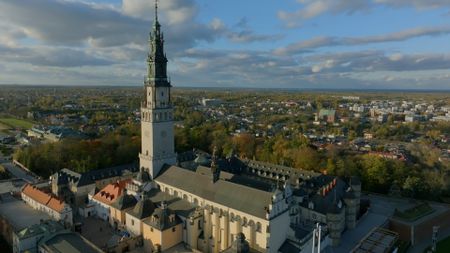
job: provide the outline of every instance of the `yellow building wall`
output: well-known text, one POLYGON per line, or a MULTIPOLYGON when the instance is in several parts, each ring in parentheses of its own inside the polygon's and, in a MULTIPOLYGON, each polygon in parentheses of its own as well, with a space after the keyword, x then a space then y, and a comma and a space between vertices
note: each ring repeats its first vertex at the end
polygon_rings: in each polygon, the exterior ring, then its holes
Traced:
MULTIPOLYGON (((210 214, 206 210, 204 214, 205 222, 203 225, 205 240, 209 244, 209 236, 216 236, 221 234, 219 230, 223 230, 223 237, 227 236, 229 239, 226 248, 224 242, 220 243, 219 249, 223 250, 232 245, 232 238, 236 238, 236 235, 242 231, 248 240, 252 239, 252 243, 251 247, 265 253, 268 245, 267 239, 268 235, 266 229, 270 222, 269 220, 251 215, 219 204, 200 197, 172 186, 157 182, 163 190, 167 188, 169 189, 168 193, 174 196, 174 191, 177 191, 178 197, 186 195, 189 202, 194 203, 195 198, 200 206, 209 205, 222 210, 230 216, 226 226, 221 219, 213 219, 214 214, 210 214), (253 221, 255 224, 259 222, 261 226, 261 231, 255 231, 243 226, 236 221, 232 222, 231 219, 231 213, 234 216, 239 216, 242 221, 245 217, 248 221, 248 222, 253 221)), ((287 226, 291 223, 283 223, 283 226, 287 226)))
POLYGON ((158 229, 153 229, 153 232, 151 226, 145 223, 143 223, 143 232, 144 248, 145 252, 150 252, 154 249, 156 244, 157 244, 161 245, 162 239, 162 235, 161 231, 157 230, 158 229))
POLYGON ((156 244, 161 245, 161 250, 163 251, 168 249, 182 242, 183 241, 182 234, 182 224, 179 224, 174 227, 175 231, 174 232, 172 227, 163 231, 153 228, 149 225, 144 223, 143 228, 144 250, 154 249, 156 244))
POLYGON ((125 223, 125 213, 111 206, 110 207, 110 224, 113 225, 115 221, 119 223, 118 225, 122 224, 123 226, 125 223))
POLYGON ((175 231, 173 231, 173 228, 170 228, 164 231, 162 231, 162 249, 163 251, 172 247, 182 242, 183 238, 182 237, 182 224, 179 224, 174 227, 175 229, 175 231))

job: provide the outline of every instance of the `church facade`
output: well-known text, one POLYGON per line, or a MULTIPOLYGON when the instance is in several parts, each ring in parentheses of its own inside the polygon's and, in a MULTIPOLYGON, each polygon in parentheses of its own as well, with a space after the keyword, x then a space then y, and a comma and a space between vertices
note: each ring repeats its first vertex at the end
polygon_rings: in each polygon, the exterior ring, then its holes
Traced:
POLYGON ((155 7, 155 18, 149 40, 148 71, 144 83, 144 99, 141 108, 142 149, 139 155, 141 171, 136 180, 128 185, 128 192, 135 195, 139 202, 125 214, 125 228, 135 234, 142 234, 146 245, 150 251, 165 249, 169 246, 183 242, 193 249, 205 252, 221 252, 231 247, 233 242, 243 233, 251 248, 259 252, 277 252, 286 239, 289 216, 287 200, 289 197, 288 188, 281 187, 275 192, 261 190, 230 182, 232 174, 222 173, 217 169, 214 173, 214 165, 204 173, 189 170, 176 166, 177 158, 174 148, 173 117, 173 109, 170 97, 171 87, 167 74, 167 60, 164 50, 164 40, 157 14, 157 7, 155 7), (166 224, 173 224, 173 227, 155 225, 161 220, 164 212, 171 213, 167 215, 172 218, 166 224), (162 240, 155 241, 155 231, 160 231, 160 235, 164 234, 170 245, 161 245, 162 240), (157 195, 163 195, 165 199, 173 199, 172 203, 164 203, 158 199, 157 195), (166 227, 172 229, 174 238, 170 239, 170 233, 159 230, 166 227), (180 228, 175 228, 180 223, 180 228), (180 233, 174 233, 180 229, 180 233))
POLYGON ((323 244, 339 245, 342 231, 355 228, 359 211, 360 185, 356 179, 353 184, 332 176, 246 160, 240 160, 240 168, 229 161, 220 161, 213 153, 210 166, 182 167, 174 148, 174 139, 173 108, 171 98, 171 85, 167 73, 167 58, 164 51, 164 39, 155 6, 155 17, 149 41, 149 52, 147 60, 147 73, 144 83, 144 94, 141 109, 142 149, 139 155, 140 161, 140 171, 136 178, 127 185, 128 194, 134 196, 137 201, 134 207, 129 207, 123 211, 112 208, 116 212, 109 217, 123 217, 122 226, 133 234, 143 236, 145 249, 150 252, 164 250, 182 242, 189 248, 203 252, 227 252, 240 246, 235 244, 245 242, 251 252, 278 252, 294 248, 300 251, 311 248, 312 230, 318 222, 324 226, 323 244))

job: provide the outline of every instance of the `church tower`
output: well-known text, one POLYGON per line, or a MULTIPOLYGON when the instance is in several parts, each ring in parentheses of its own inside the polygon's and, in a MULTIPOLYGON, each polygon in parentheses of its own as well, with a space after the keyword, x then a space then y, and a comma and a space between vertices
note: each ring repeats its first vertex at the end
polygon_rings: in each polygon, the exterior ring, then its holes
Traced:
POLYGON ((174 150, 173 109, 170 97, 171 93, 171 85, 167 75, 167 59, 164 50, 164 40, 157 14, 158 8, 156 0, 155 5, 155 17, 149 41, 149 52, 147 60, 148 66, 148 72, 144 82, 144 99, 141 106, 141 121, 142 149, 139 156, 141 170, 147 171, 152 179, 158 176, 161 169, 164 164, 174 165, 176 162, 176 154, 174 150))

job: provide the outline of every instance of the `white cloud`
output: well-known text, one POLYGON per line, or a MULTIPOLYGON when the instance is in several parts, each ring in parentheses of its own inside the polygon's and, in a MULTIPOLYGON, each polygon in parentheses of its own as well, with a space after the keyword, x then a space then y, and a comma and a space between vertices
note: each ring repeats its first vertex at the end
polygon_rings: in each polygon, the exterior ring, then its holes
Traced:
POLYGON ((278 11, 278 18, 286 22, 286 26, 291 27, 298 25, 301 20, 309 19, 328 13, 335 14, 352 14, 358 12, 363 12, 370 11, 380 6, 388 8, 406 8, 411 7, 420 10, 424 10, 440 8, 450 8, 450 1, 446 0, 296 0, 300 5, 299 9, 295 11, 278 11))
POLYGON ((424 36, 442 36, 450 34, 450 26, 442 26, 440 27, 428 27, 424 28, 422 27, 405 30, 397 32, 379 35, 359 37, 318 37, 290 44, 286 46, 274 50, 275 54, 283 55, 292 54, 297 54, 311 51, 311 50, 323 47, 348 46, 363 45, 388 42, 397 42, 424 36))
MULTIPOLYGON (((159 2, 159 15, 165 24, 172 25, 181 24, 185 22, 191 22, 193 18, 198 14, 198 9, 195 2, 192 0, 167 0, 159 2)), ((147 0, 122 0, 122 10, 125 15, 147 20, 152 20, 154 17, 154 2, 147 0)))

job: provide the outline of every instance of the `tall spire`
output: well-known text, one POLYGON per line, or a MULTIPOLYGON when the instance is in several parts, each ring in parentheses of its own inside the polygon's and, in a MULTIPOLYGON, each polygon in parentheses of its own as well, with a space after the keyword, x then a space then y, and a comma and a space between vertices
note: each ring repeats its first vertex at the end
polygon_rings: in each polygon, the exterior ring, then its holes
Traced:
POLYGON ((155 0, 155 23, 158 22, 158 0, 155 0))
POLYGON ((153 26, 150 35, 149 45, 150 49, 147 61, 148 63, 148 73, 146 79, 145 84, 149 86, 161 86, 170 87, 170 83, 167 77, 167 60, 166 56, 164 52, 164 40, 163 35, 161 31, 161 26, 158 20, 158 0, 155 0, 155 13, 153 26))

